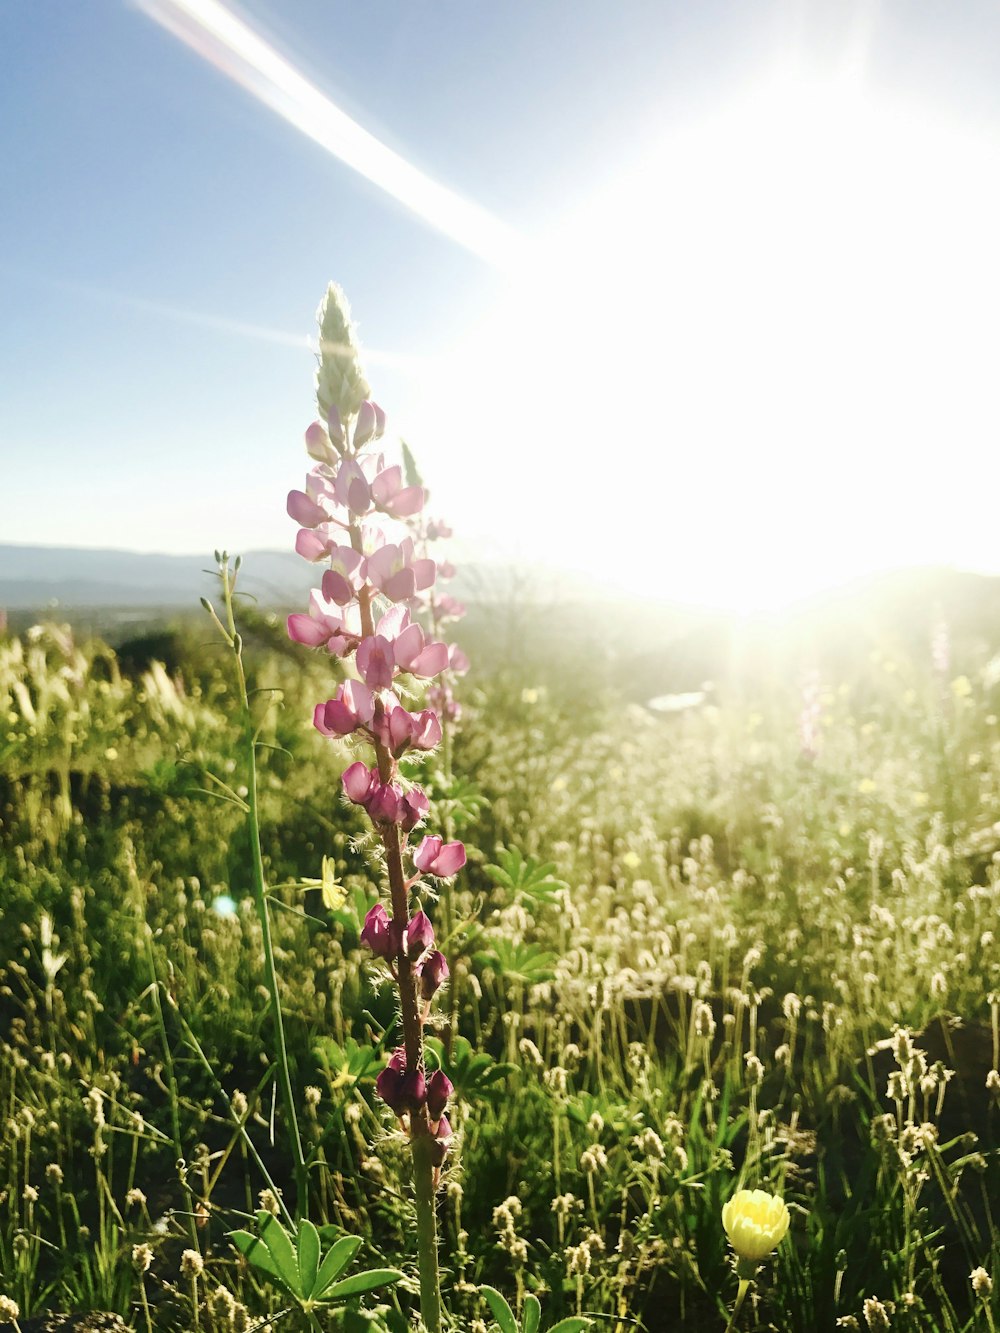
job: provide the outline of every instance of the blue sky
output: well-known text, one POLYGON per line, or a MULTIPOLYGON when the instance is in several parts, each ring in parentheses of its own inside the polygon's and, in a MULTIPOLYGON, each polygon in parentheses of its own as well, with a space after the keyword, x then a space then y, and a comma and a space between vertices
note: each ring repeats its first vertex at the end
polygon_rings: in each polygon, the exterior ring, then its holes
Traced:
MULTIPOLYGON (((657 434, 660 398, 677 389, 656 347, 657 301, 672 302, 684 256, 643 300, 643 252, 679 218, 685 246, 712 224, 717 250, 692 254, 686 268, 722 273, 746 238, 740 212, 759 210, 754 181, 775 192, 759 227, 788 212, 780 181, 798 170, 789 144, 720 194, 719 176, 739 174, 741 99, 779 79, 752 139, 751 156, 772 127, 794 127, 802 92, 840 78, 852 62, 867 96, 877 99, 888 167, 903 161, 899 231, 930 197, 958 199, 913 246, 936 274, 934 318, 971 323, 977 305, 950 306, 948 265, 965 244, 964 208, 979 219, 961 280, 969 285, 996 199, 974 192, 995 176, 1000 125, 1000 13, 989 3, 626 3, 442 0, 421 4, 256 0, 236 10, 342 109, 423 171, 543 245, 541 268, 565 267, 534 309, 540 279, 519 283, 441 235, 258 102, 126 0, 7 0, 0 12, 0 343, 5 385, 0 404, 0 540, 188 552, 291 545, 293 532, 282 502, 306 466, 300 435, 312 416, 311 357, 304 343, 328 278, 345 286, 374 357, 368 373, 378 396, 407 435, 453 524, 473 542, 570 563, 596 539, 608 460, 597 441, 612 439, 615 469, 632 462, 644 567, 655 564, 662 511, 641 498, 668 494, 677 543, 665 551, 671 573, 646 574, 650 591, 699 595, 680 567, 709 561, 688 498, 719 484, 719 446, 697 432, 694 406, 664 426, 673 465, 657 434), (597 330, 616 320, 642 346, 637 363, 565 350, 591 317, 597 330), (664 156, 663 135, 690 134, 681 156, 664 156), (638 444, 612 424, 630 419, 638 444), (921 145, 940 132, 923 167, 921 145)), ((886 552, 981 565, 986 556, 922 512, 949 472, 948 506, 962 504, 961 476, 995 434, 984 365, 969 398, 968 452, 930 436, 919 447, 941 466, 897 477, 898 451, 874 469, 868 505, 853 516, 862 530, 902 496, 906 531, 844 567, 845 574, 886 560, 886 552), (939 536, 924 551, 915 535, 931 526, 939 536)), ((800 480, 778 503, 732 435, 742 418, 718 417, 734 484, 719 521, 731 540, 745 543, 826 488, 782 446, 769 465, 800 480)), ((717 323, 753 329, 742 302, 757 298, 739 278, 714 294, 717 323)), ((747 373, 732 342, 708 393, 724 400, 747 373)), ((825 129, 824 150, 847 158, 872 137, 859 121, 852 141, 825 129)), ((752 576, 762 584, 782 565, 787 542, 773 541, 752 576)), ((764 462, 769 406, 764 392, 749 405, 764 462)), ((856 414, 892 417, 870 384, 856 414)), ((704 596, 724 600, 725 571, 704 580, 704 596)), ((860 361, 840 383, 847 397, 868 373, 860 361)), ((981 337, 948 381, 956 396, 981 337)), ((799 515, 788 538, 802 543, 816 526, 799 515)), ((816 557, 808 577, 829 582, 837 570, 816 557)), ((700 366, 713 357, 712 330, 701 329, 700 366)), ((961 526, 977 526, 978 485, 961 526)), ((837 381, 817 372, 815 402, 837 381)), ((797 416, 780 427, 789 440, 804 424, 797 416)), ((802 214, 805 232, 830 214, 802 214)), ((797 147, 814 160, 810 137, 797 147)))

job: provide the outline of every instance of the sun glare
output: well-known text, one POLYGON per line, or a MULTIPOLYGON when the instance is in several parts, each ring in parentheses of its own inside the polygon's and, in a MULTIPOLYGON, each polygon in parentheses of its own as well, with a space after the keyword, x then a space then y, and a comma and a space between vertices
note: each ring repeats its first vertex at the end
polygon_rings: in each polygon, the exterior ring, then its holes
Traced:
MULTIPOLYGON (((911 563, 989 564, 996 556, 968 489, 973 468, 985 485, 995 483, 997 320, 1000 275, 996 151, 969 131, 922 110, 875 96, 853 80, 814 82, 782 72, 700 124, 675 129, 542 243, 537 260, 466 347, 457 378, 466 422, 477 421, 477 455, 490 468, 504 458, 516 474, 518 527, 528 549, 558 560, 572 554, 596 584, 623 583, 641 594, 748 610, 778 606, 861 573, 911 563)), ((484 527, 510 530, 511 486, 487 484, 485 466, 480 499, 484 527)))

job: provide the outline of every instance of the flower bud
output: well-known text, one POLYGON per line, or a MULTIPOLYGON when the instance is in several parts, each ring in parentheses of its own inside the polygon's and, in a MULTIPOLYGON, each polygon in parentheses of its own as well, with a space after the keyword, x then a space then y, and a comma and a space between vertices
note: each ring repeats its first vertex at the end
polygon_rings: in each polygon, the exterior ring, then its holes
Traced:
POLYGON ((407 1071, 403 1074, 400 1089, 400 1093, 405 1109, 412 1111, 418 1111, 424 1104, 426 1100, 426 1083, 424 1074, 420 1069, 407 1071))
POLYGON ((420 986, 422 999, 431 1000, 449 975, 449 967, 444 955, 438 950, 432 950, 421 962, 419 966, 420 986))
POLYGON ((346 769, 342 775, 342 781, 345 792, 350 800, 356 804, 366 805, 371 797, 373 787, 377 786, 377 770, 369 769, 362 761, 357 761, 346 769))
POLYGON ((787 1207, 781 1197, 759 1189, 747 1190, 738 1191, 723 1207, 722 1218, 725 1231, 734 1250, 740 1259, 756 1263, 767 1257, 776 1247, 788 1231, 790 1219, 787 1207))
POLYGON ((432 1074, 427 1082, 426 1091, 426 1100, 428 1112, 431 1121, 439 1121, 443 1115, 448 1101, 454 1091, 454 1086, 446 1074, 440 1068, 432 1074))
POLYGON ((422 954, 434 944, 434 933, 432 924, 426 914, 421 909, 410 920, 406 929, 406 951, 409 957, 415 958, 422 954))
POLYGON ((376 957, 387 958, 393 954, 389 919, 385 910, 380 903, 371 908, 366 915, 363 929, 360 936, 361 942, 367 945, 376 957))
POLYGON ((429 800, 420 788, 414 787, 402 798, 399 818, 400 826, 404 832, 410 832, 424 817, 429 809, 429 800))

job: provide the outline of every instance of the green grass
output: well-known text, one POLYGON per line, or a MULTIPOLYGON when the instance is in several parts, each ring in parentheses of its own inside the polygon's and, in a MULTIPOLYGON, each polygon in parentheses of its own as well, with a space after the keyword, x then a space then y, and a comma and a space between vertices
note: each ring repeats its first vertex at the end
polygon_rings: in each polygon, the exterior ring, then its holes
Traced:
MULTIPOLYGON (((439 1195, 445 1301, 454 1329, 490 1328, 483 1283, 503 1291, 517 1313, 534 1292, 549 1324, 585 1312, 611 1330, 724 1329, 737 1286, 719 1214, 740 1183, 782 1191, 792 1211, 791 1234, 761 1273, 738 1326, 795 1333, 879 1325, 881 1300, 895 1330, 991 1330, 1000 1306, 975 1296, 968 1275, 981 1265, 1000 1282, 998 1105, 986 1077, 996 1067, 1000 992, 1000 692, 982 646, 969 646, 961 679, 940 681, 924 663, 882 653, 823 687, 819 756, 801 755, 796 681, 763 678, 694 713, 659 717, 636 703, 589 642, 493 660, 483 632, 456 742, 454 788, 425 760, 426 786, 469 845, 469 867, 431 914, 450 925, 451 989, 436 1011, 437 1053, 454 1080, 456 1144, 439 1195), (888 1045, 897 1027, 915 1031, 917 1055, 888 1045)), ((0 643, 0 1284, 26 1315, 42 1310, 109 1309, 140 1330, 238 1330, 288 1308, 281 1292, 242 1260, 226 1233, 246 1226, 268 1184, 294 1192, 268 1035, 267 1000, 245 822, 218 783, 238 784, 239 721, 224 660, 201 630, 183 640, 179 673, 155 665, 123 675, 112 650, 51 625, 0 643), (187 1249, 203 1256, 203 1273, 180 1272, 187 1249), (131 1259, 136 1245, 152 1247, 148 1272, 131 1259), (238 903, 229 917, 212 907, 223 893, 238 903)), ((381 1054, 395 1043, 393 998, 358 945, 361 921, 379 886, 369 881, 361 823, 338 793, 349 750, 312 732, 311 704, 332 693, 331 663, 290 647, 259 617, 248 656, 259 711, 261 828, 283 1013, 309 1171, 311 1212, 326 1244, 345 1232, 362 1238, 359 1263, 405 1270, 410 1279, 320 1326, 398 1331, 413 1325, 414 1224, 404 1140, 373 1091, 381 1054), (318 887, 324 855, 332 858, 346 901, 331 913, 318 887)), ((275 1328, 316 1327, 289 1313, 275 1328)))

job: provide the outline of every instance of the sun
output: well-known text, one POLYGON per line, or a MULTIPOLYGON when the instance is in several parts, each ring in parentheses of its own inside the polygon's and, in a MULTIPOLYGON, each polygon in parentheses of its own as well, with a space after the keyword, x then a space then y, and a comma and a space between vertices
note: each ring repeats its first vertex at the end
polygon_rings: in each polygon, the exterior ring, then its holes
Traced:
POLYGON ((600 587, 747 611, 775 607, 859 574, 908 563, 990 563, 987 536, 967 522, 973 475, 996 484, 998 409, 991 368, 998 353, 1000 199, 995 150, 969 129, 845 79, 816 82, 782 69, 699 122, 674 127, 597 192, 590 205, 541 239, 504 299, 460 347, 448 375, 454 418, 462 423, 462 505, 486 530, 522 538, 524 551, 578 570, 600 587))

